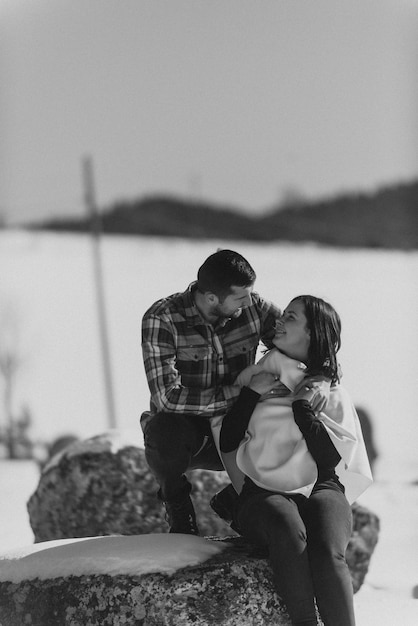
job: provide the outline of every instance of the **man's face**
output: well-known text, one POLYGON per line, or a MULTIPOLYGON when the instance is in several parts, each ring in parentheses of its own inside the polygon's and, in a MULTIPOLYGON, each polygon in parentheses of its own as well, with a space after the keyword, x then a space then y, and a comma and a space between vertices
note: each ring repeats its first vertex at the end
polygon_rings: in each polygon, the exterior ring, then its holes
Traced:
POLYGON ((253 285, 246 287, 231 286, 231 292, 222 302, 218 300, 218 304, 215 304, 211 312, 213 315, 221 319, 236 318, 241 314, 243 308, 247 307, 250 303, 250 295, 253 290, 253 285))

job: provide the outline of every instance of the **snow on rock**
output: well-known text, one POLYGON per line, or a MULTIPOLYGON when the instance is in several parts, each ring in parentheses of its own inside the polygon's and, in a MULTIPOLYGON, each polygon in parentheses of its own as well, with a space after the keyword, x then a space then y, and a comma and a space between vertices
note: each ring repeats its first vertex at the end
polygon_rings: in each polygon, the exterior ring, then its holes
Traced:
MULTIPOLYGON (((113 430, 89 439, 72 444, 61 452, 44 468, 37 489, 28 502, 30 521, 37 542, 66 538, 94 537, 100 535, 139 535, 151 533, 166 533, 168 528, 164 518, 164 509, 156 497, 157 485, 147 465, 143 448, 136 447, 133 434, 122 431, 113 430)), ((366 508, 354 503, 352 507, 353 517, 353 531, 346 555, 355 590, 360 588, 368 570, 370 559, 378 539, 379 519, 366 508)), ((190 473, 194 488, 193 497, 201 536, 222 536, 234 534, 226 523, 216 516, 209 506, 210 497, 228 481, 224 473, 196 470, 190 473)))
MULTIPOLYGON (((129 535, 152 533, 165 533, 168 529, 163 506, 156 496, 158 486, 147 465, 144 449, 137 444, 139 433, 121 430, 111 430, 94 437, 71 444, 52 459, 43 469, 39 483, 28 503, 30 522, 36 541, 43 541, 66 538, 116 534, 129 535)), ((209 506, 209 499, 228 482, 226 472, 213 472, 205 470, 195 470, 189 474, 193 485, 192 498, 194 502, 199 528, 202 535, 224 535, 232 532, 227 524, 215 515, 209 506)))
MULTIPOLYGON (((198 470, 192 473, 195 505, 201 530, 210 538, 167 534, 162 508, 155 496, 157 486, 147 467, 143 450, 115 430, 85 441, 74 443, 63 451, 44 468, 38 487, 28 503, 31 523, 37 544, 4 555, 0 562, 0 625, 5 626, 28 624, 35 626, 116 626, 127 624, 143 626, 259 626, 288 626, 290 622, 285 607, 274 589, 271 568, 265 554, 239 537, 224 537, 232 531, 211 531, 219 521, 209 508, 209 497, 226 483, 221 473, 198 470)), ((346 557, 355 593, 362 586, 379 534, 379 519, 366 508, 353 504, 353 531, 346 557)))
POLYGON ((290 622, 285 606, 274 590, 272 573, 267 561, 239 538, 218 541, 191 536, 154 534, 137 537, 102 537, 46 542, 2 556, 0 591, 0 623, 4 626, 27 624, 34 626, 118 626, 124 624, 134 624, 138 626, 181 626, 185 625, 204 626, 289 626, 290 622))
MULTIPOLYGON (((138 536, 106 536, 48 541, 8 552, 0 556, 0 625, 7 626, 26 624, 33 626, 116 626, 125 624, 140 626, 254 626, 290 626, 290 621, 283 602, 274 589, 272 571, 265 552, 239 537, 207 538, 186 535, 157 533, 138 536)), ((367 510, 361 509, 361 522, 357 529, 359 540, 351 554, 356 556, 355 569, 350 568, 354 590, 358 591, 365 574, 364 566, 371 554, 363 548, 374 529, 367 522, 367 510)))
POLYGON ((23 547, 0 555, 0 582, 9 581, 16 583, 37 578, 42 580, 70 576, 93 575, 106 574, 111 576, 118 575, 142 575, 154 572, 173 573, 179 569, 201 563, 225 549, 225 544, 194 536, 178 534, 150 534, 137 536, 103 536, 84 538, 65 539, 45 542, 23 547))

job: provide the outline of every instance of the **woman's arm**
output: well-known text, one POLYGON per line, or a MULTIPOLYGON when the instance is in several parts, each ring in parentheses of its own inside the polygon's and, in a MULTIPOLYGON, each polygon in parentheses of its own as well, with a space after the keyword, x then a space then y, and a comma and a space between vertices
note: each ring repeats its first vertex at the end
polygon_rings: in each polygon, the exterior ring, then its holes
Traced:
POLYGON ((243 438, 252 414, 257 403, 262 395, 268 393, 278 385, 277 377, 271 373, 260 370, 254 374, 249 382, 248 386, 243 387, 235 403, 224 417, 222 423, 220 435, 220 443, 221 451, 226 453, 236 449, 243 438))
POLYGON ((306 442, 308 449, 316 463, 319 469, 326 469, 335 468, 340 461, 341 457, 331 440, 322 422, 317 418, 315 413, 311 407, 309 401, 305 399, 299 399, 292 402, 292 407, 295 421, 301 432, 306 442))
POLYGON ((260 394, 247 387, 243 387, 234 405, 223 418, 220 435, 220 447, 222 452, 229 452, 236 449, 243 438, 253 411, 260 398, 260 394))

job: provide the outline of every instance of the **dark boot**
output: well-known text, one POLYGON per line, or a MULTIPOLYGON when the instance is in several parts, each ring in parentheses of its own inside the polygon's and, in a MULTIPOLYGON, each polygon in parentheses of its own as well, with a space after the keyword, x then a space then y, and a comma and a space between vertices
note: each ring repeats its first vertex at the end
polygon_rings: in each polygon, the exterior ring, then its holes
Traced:
POLYGON ((166 519, 170 527, 169 533, 178 533, 195 535, 199 535, 199 531, 197 526, 195 513, 190 496, 188 496, 184 499, 177 502, 164 502, 166 510, 166 519))
POLYGON ((231 483, 213 496, 210 501, 210 505, 213 511, 230 525, 231 529, 240 534, 240 531, 236 519, 236 508, 238 500, 238 495, 231 483))

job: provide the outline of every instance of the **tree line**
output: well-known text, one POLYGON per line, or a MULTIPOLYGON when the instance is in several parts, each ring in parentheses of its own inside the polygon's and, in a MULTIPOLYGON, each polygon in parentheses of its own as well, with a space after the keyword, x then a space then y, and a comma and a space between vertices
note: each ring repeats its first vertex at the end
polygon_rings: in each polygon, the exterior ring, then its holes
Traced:
MULTIPOLYGON (((115 203, 101 212, 101 230, 107 234, 115 234, 202 239, 212 238, 233 240, 311 242, 332 246, 404 249, 418 249, 418 181, 383 187, 371 193, 346 193, 318 201, 301 200, 292 206, 278 208, 262 215, 249 215, 229 207, 164 195, 157 195, 115 203)), ((31 228, 59 231, 88 232, 92 226, 89 217, 52 219, 35 224, 29 224, 31 228)))

